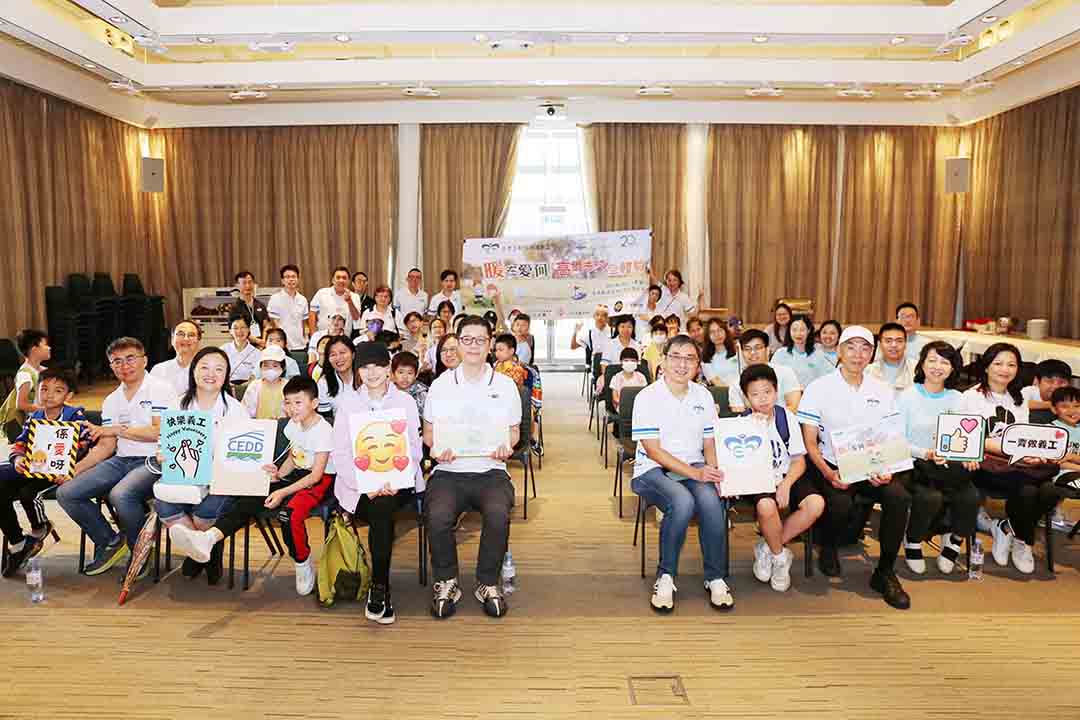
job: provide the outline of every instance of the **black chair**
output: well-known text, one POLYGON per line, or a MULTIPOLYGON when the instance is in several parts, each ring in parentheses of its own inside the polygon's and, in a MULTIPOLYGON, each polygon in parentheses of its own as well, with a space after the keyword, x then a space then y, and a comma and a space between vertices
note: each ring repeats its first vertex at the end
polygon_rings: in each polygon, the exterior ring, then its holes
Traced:
POLYGON ((631 387, 622 389, 620 396, 620 402, 618 410, 619 442, 615 466, 615 476, 613 493, 618 499, 618 509, 619 517, 623 518, 623 485, 624 465, 629 461, 633 461, 636 453, 636 443, 631 440, 633 409, 637 394, 644 388, 631 387))
POLYGON ((611 363, 605 368, 603 373, 604 383, 602 390, 598 395, 599 403, 603 403, 603 410, 597 409, 597 430, 599 434, 600 445, 600 453, 604 460, 604 468, 608 469, 608 449, 607 444, 608 428, 611 423, 617 421, 617 417, 610 388, 612 378, 622 369, 619 365, 611 363))
POLYGON ((533 497, 537 497, 535 478, 535 473, 532 463, 533 454, 531 448, 531 420, 532 416, 531 407, 531 394, 527 388, 521 387, 520 394, 522 412, 519 430, 519 440, 509 460, 521 462, 523 470, 523 519, 527 520, 527 511, 529 492, 529 481, 531 476, 533 497))
POLYGON ((14 379, 22 363, 22 358, 14 342, 8 338, 0 338, 0 392, 4 398, 14 387, 14 379))
MULTIPOLYGON (((589 396, 590 410, 589 423, 588 427, 591 431, 594 418, 597 414, 598 408, 598 404, 603 401, 599 393, 595 393, 595 384, 600 375, 600 369, 602 358, 601 353, 593 353, 591 361, 591 375, 589 396)), ((599 431, 599 423, 598 421, 597 436, 598 442, 600 438, 599 431)))
POLYGON ((587 398, 587 402, 592 402, 592 392, 590 383, 592 362, 592 352, 590 348, 584 347, 585 357, 585 363, 582 375, 582 384, 581 395, 587 398))
MULTIPOLYGON (((427 586, 428 576, 428 540, 423 511, 423 493, 415 495, 415 509, 409 510, 402 508, 401 512, 414 512, 418 535, 418 580, 421 586, 427 586)), ((328 515, 324 521, 324 538, 329 532, 330 523, 328 515)), ((363 521, 349 514, 354 529, 363 521)))

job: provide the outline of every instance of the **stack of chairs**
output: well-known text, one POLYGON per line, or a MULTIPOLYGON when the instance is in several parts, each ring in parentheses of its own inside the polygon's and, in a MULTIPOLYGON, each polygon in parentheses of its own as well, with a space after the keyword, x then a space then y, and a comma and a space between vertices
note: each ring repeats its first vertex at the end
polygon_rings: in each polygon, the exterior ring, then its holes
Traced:
POLYGON ((146 294, 138 274, 129 273, 123 276, 122 288, 123 294, 119 299, 123 321, 123 330, 121 334, 137 338, 145 345, 148 356, 150 366, 167 358, 169 351, 167 330, 164 317, 164 298, 160 296, 151 296, 146 294))
POLYGON ((85 376, 92 381, 92 369, 89 365, 89 360, 92 355, 91 349, 97 329, 97 317, 93 308, 77 305, 72 302, 68 288, 64 286, 50 286, 45 289, 47 329, 52 349, 52 363, 73 369, 79 374, 85 376))

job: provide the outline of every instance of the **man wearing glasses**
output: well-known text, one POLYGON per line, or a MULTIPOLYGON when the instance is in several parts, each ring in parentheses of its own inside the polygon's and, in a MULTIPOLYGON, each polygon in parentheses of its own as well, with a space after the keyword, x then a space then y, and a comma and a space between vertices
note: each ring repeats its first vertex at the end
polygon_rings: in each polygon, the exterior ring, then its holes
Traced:
POLYGON ((147 500, 151 497, 156 476, 147 466, 146 458, 157 455, 160 417, 165 410, 176 409, 178 405, 177 395, 170 384, 146 373, 147 360, 143 344, 135 338, 123 337, 112 342, 106 351, 110 366, 121 385, 104 399, 101 427, 90 425, 90 436, 97 444, 95 451, 111 457, 61 485, 57 493, 57 501, 68 514, 91 538, 95 546, 94 557, 84 570, 86 575, 100 575, 122 560, 135 544, 147 513, 147 500), (103 515, 96 499, 105 496, 117 515, 121 532, 116 532, 103 515))
POLYGON ((727 530, 728 501, 719 494, 722 475, 718 470, 714 435, 717 413, 710 390, 692 380, 697 376, 700 363, 699 349, 689 336, 678 335, 667 342, 661 379, 639 392, 634 403, 632 422, 632 440, 637 442, 632 489, 648 503, 657 506, 663 514, 660 530, 660 558, 650 603, 655 611, 665 613, 673 610, 679 559, 690 521, 697 514, 700 524, 699 538, 703 559, 706 591, 714 608, 725 611, 734 608, 734 600, 726 582, 727 530))
POLYGON ((490 617, 503 617, 508 609, 498 584, 500 567, 508 546, 509 518, 514 502, 514 491, 505 463, 518 443, 522 409, 519 391, 513 380, 493 370, 487 363, 491 337, 489 325, 481 316, 469 315, 461 322, 458 338, 462 361, 460 365, 441 374, 430 386, 424 409, 423 440, 439 463, 426 484, 425 510, 434 580, 431 614, 438 619, 453 615, 462 594, 458 581, 458 559, 454 526, 460 513, 474 509, 481 513, 483 526, 479 546, 474 595, 490 617), (507 429, 504 442, 489 454, 460 456, 451 448, 441 448, 442 439, 436 435, 436 427, 463 428, 498 427, 507 429))
MULTIPOLYGON (((753 365, 766 364, 774 370, 778 381, 778 394, 787 408, 793 412, 797 411, 802 394, 803 388, 796 374, 790 367, 769 362, 769 336, 759 329, 747 329, 740 335, 739 340, 742 352, 744 370, 753 365)), ((748 406, 735 377, 729 384, 729 404, 732 410, 737 413, 741 412, 748 406)))

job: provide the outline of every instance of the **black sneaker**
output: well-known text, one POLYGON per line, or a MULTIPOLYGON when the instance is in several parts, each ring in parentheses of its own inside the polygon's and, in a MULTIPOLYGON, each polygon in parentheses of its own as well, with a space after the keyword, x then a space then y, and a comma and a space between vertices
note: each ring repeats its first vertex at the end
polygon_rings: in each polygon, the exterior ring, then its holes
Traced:
POLYGON ((887 604, 897 609, 910 609, 910 597, 904 590, 898 578, 892 570, 875 569, 870 582, 870 587, 875 591, 881 594, 887 604))
POLYGON ((819 568, 823 575, 830 577, 840 577, 842 573, 836 546, 822 546, 819 556, 818 562, 819 568))
POLYGON ((205 565, 190 558, 185 558, 182 564, 181 572, 184 577, 191 579, 195 578, 202 573, 205 565))
POLYGON ((96 548, 93 559, 84 569, 84 574, 88 576, 94 576, 104 573, 124 559, 129 553, 125 538, 121 533, 115 537, 107 546, 96 548))
POLYGON ((478 601, 482 603, 485 613, 489 616, 495 618, 502 618, 508 611, 508 607, 505 599, 500 589, 497 585, 485 585, 478 583, 475 588, 474 595, 478 601))
POLYGON ((392 604, 388 587, 380 584, 373 584, 369 589, 365 613, 366 618, 380 624, 388 625, 394 623, 396 618, 392 604))
POLYGON ((456 578, 433 583, 433 597, 431 609, 432 616, 439 619, 444 619, 453 615, 456 610, 456 604, 460 601, 462 594, 456 578))
POLYGON ((0 571, 0 575, 6 578, 9 578, 15 575, 19 568, 38 552, 43 543, 28 535, 24 537, 22 547, 17 551, 9 549, 6 559, 6 563, 0 571))
POLYGON ((215 544, 211 551, 210 558, 205 567, 208 585, 214 586, 220 581, 223 576, 223 562, 224 540, 215 544))

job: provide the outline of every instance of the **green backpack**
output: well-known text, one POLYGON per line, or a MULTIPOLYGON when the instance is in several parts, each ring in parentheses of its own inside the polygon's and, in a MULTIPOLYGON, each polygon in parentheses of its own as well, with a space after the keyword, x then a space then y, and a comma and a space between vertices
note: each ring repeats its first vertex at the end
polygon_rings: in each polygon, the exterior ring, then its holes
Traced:
MULTIPOLYGON (((0 426, 8 437, 9 441, 13 442, 20 432, 27 418, 27 414, 17 409, 17 403, 18 387, 14 387, 0 407, 0 426)), ((28 398, 31 403, 35 402, 39 376, 36 371, 30 370, 31 378, 31 385, 28 398)))
POLYGON ((338 599, 365 601, 371 578, 371 573, 364 548, 354 527, 339 514, 335 514, 332 520, 330 530, 325 542, 318 567, 317 578, 318 599, 322 607, 332 607, 338 599))

